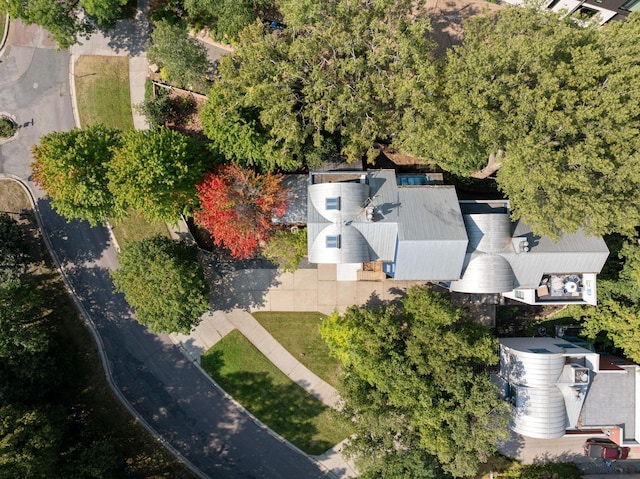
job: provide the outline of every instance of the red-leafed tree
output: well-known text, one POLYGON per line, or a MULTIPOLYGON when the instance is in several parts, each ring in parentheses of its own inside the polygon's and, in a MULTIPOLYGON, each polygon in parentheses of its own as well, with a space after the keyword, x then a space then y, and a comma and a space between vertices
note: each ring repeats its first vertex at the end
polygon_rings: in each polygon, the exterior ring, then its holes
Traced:
POLYGON ((240 259, 249 257, 263 244, 269 240, 273 227, 272 218, 285 215, 288 190, 281 185, 282 176, 270 173, 258 174, 251 170, 245 169, 235 164, 228 164, 220 167, 212 173, 207 174, 202 182, 197 186, 201 209, 195 213, 195 222, 210 232, 216 245, 229 249, 233 257, 240 259))

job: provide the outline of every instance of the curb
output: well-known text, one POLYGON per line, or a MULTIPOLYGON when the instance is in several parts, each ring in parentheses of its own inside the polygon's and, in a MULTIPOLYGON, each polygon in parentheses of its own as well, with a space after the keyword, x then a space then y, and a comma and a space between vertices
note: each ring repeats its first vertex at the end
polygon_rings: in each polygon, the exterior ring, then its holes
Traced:
POLYGON ((184 347, 178 346, 184 355, 192 364, 197 369, 198 369, 205 378, 241 411, 245 413, 257 426, 264 430, 270 435, 294 451, 304 456, 305 456, 322 470, 330 477, 334 479, 340 479, 341 476, 337 475, 314 457, 306 453, 293 444, 282 437, 266 425, 245 408, 224 390, 201 366, 198 361, 189 357, 184 347))
POLYGON ((201 479, 211 479, 202 472, 159 434, 132 406, 115 383, 102 339, 98 333, 97 328, 90 315, 79 300, 53 247, 48 233, 44 227, 42 219, 33 194, 28 185, 20 178, 10 175, 0 173, 0 178, 16 181, 24 190, 31 202, 36 220, 44 241, 52 260, 85 324, 88 328, 96 344, 106 379, 111 389, 121 403, 140 425, 166 449, 192 472, 201 479))
POLYGON ((77 128, 81 128, 77 103, 75 84, 75 63, 78 57, 73 53, 71 53, 69 59, 69 87, 71 99, 72 109, 73 114, 75 123, 77 128))

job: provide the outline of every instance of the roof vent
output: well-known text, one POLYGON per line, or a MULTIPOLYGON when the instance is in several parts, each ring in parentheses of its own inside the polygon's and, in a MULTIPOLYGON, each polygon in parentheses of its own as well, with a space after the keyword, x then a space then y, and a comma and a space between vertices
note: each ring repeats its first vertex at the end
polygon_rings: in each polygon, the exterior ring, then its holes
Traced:
POLYGON ((529 245, 529 243, 526 238, 522 237, 517 237, 512 239, 512 243, 515 251, 517 253, 525 253, 529 251, 530 250, 529 245))
POLYGON ((374 208, 373 206, 369 206, 365 208, 365 214, 367 223, 368 222, 373 222, 374 220, 374 208))
POLYGON ((588 384, 589 382, 589 369, 587 368, 577 367, 573 366, 574 370, 574 383, 577 384, 588 384))

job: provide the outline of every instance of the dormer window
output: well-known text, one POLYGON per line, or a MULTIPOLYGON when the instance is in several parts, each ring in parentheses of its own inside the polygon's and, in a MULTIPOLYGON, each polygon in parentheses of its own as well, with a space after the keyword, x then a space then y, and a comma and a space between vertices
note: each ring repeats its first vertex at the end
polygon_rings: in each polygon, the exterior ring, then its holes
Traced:
POLYGON ((326 210, 340 210, 340 197, 333 197, 331 198, 326 198, 325 202, 325 206, 326 210))
POLYGON ((326 237, 326 247, 329 248, 340 248, 340 235, 331 235, 326 237))

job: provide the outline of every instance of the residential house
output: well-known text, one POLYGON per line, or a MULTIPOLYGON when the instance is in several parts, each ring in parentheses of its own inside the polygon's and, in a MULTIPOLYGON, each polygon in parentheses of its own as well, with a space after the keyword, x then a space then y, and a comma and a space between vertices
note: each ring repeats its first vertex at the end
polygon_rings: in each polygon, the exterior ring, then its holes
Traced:
POLYGON ((454 186, 441 184, 441 176, 429 174, 397 174, 393 170, 313 172, 309 175, 307 204, 308 254, 310 263, 336 263, 339 280, 363 279, 361 273, 366 270, 375 271, 398 280, 416 280, 437 282, 455 292, 495 294, 530 304, 596 303, 596 275, 602 268, 609 252, 602 238, 590 237, 581 232, 564 236, 557 242, 533 234, 530 228, 522 222, 513 223, 509 218, 508 201, 459 201, 454 186))
MULTIPOLYGON (((594 18, 601 25, 611 21, 624 21, 631 12, 640 10, 640 0, 545 0, 541 5, 542 8, 557 12, 564 11, 568 15, 580 20, 587 20, 594 18)), ((512 5, 519 5, 523 4, 528 0, 505 0, 512 5)))
POLYGON ((603 433, 620 445, 628 446, 638 450, 640 446, 636 436, 639 430, 638 399, 640 395, 639 366, 621 358, 596 353, 580 345, 568 337, 537 337, 533 338, 500 338, 500 372, 493 378, 500 386, 504 397, 510 401, 513 407, 513 416, 511 424, 513 431, 527 437, 546 439, 558 438, 570 434, 593 435, 603 433))

